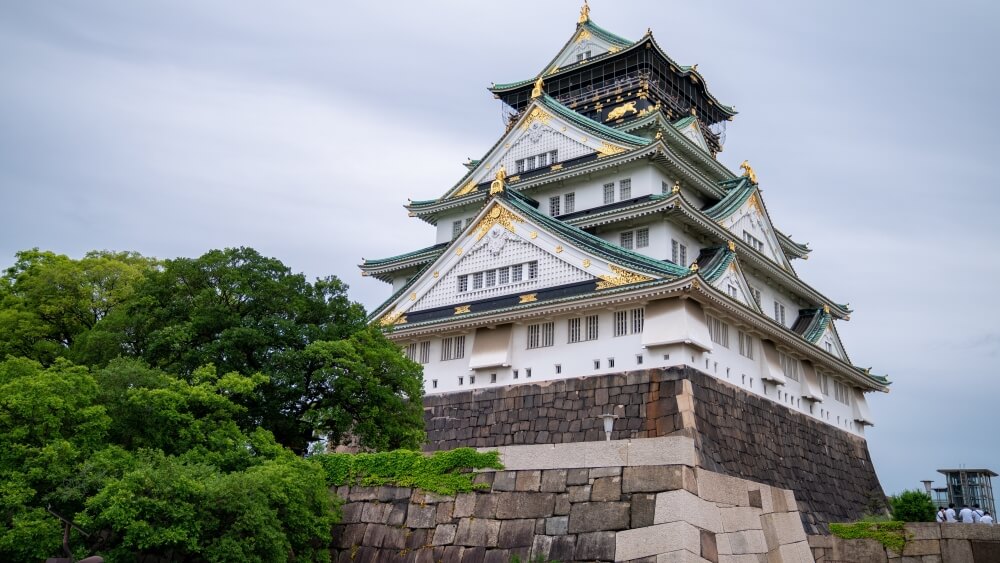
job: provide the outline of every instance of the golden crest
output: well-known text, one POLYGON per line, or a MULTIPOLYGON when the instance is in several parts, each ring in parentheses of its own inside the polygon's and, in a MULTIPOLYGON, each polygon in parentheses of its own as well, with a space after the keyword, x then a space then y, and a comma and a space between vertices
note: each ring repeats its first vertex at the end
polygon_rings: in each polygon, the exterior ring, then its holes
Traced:
POLYGON ((602 275, 598 277, 602 280, 597 283, 596 290, 600 290, 615 287, 648 281, 654 279, 644 275, 629 271, 615 265, 608 265, 614 274, 613 276, 607 275, 602 275))
POLYGON ((602 146, 597 151, 599 157, 604 157, 622 153, 627 151, 626 149, 612 145, 605 141, 606 142, 602 142, 602 146))
POLYGON ((456 315, 469 313, 470 311, 471 305, 463 305, 465 306, 461 306, 455 307, 455 311, 454 314, 456 315))
POLYGON ((537 296, 536 292, 531 294, 527 294, 519 296, 519 304, 528 303, 537 301, 537 296))
POLYGON ((477 231, 476 240, 479 241, 491 230, 494 225, 500 225, 511 233, 515 233, 514 223, 523 223, 523 219, 507 209, 497 204, 476 226, 475 229, 477 231))
POLYGON ((521 125, 521 128, 525 130, 533 123, 537 121, 543 124, 547 125, 551 117, 549 114, 540 108, 536 107, 530 112, 521 125))

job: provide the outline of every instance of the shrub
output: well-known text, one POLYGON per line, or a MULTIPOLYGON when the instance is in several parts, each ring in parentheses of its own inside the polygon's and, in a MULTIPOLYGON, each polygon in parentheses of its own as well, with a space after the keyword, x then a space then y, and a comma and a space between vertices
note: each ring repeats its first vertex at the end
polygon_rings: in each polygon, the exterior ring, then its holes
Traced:
POLYGON ((890 503, 893 520, 905 522, 931 522, 935 521, 936 508, 930 496, 924 492, 913 490, 907 490, 890 498, 890 503))

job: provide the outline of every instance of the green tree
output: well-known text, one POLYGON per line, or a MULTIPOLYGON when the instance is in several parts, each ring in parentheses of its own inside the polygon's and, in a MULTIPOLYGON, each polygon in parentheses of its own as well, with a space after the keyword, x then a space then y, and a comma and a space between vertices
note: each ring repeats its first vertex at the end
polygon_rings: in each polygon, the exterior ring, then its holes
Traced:
POLYGON ((907 490, 897 495, 890 497, 890 504, 893 520, 905 522, 931 522, 935 521, 936 508, 932 501, 931 497, 926 493, 918 490, 907 490))

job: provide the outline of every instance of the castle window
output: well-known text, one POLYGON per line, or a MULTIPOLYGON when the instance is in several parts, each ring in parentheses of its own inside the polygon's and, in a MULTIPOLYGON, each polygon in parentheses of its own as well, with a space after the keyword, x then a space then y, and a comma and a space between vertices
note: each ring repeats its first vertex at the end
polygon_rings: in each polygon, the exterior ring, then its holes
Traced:
POLYGON ((687 264, 687 250, 686 245, 680 243, 676 240, 672 239, 671 243, 672 253, 672 261, 676 264, 683 266, 687 264))
POLYGON ((557 374, 561 374, 562 372, 562 368, 561 364, 555 364, 555 373, 557 374))
POLYGON ((569 193, 564 195, 564 213, 570 213, 574 212, 575 208, 575 193, 569 193))
POLYGON ((473 279, 472 287, 474 290, 483 288, 483 272, 477 272, 472 275, 472 281, 473 279))
POLYGON ((465 219, 464 226, 467 229, 472 222, 474 218, 475 217, 470 217, 465 219))
POLYGON ((519 370, 515 369, 512 371, 513 377, 513 379, 518 379, 519 377, 519 370))
POLYGON ((586 340, 594 340, 598 339, 598 322, 599 320, 598 315, 593 315, 586 317, 586 340))
POLYGON ((649 228, 641 228, 636 231, 636 248, 643 248, 649 246, 649 228))
POLYGON ((416 343, 412 343, 407 346, 405 354, 406 358, 412 361, 416 361, 417 348, 418 344, 416 343))
POLYGON ((631 178, 620 180, 619 184, 620 200, 625 200, 631 198, 631 178))
POLYGON ((475 383, 475 375, 470 375, 469 377, 469 381, 470 385, 474 385, 475 383))
POLYGON ((614 315, 614 336, 622 336, 630 333, 635 334, 642 333, 644 326, 644 310, 640 308, 624 311, 616 311, 614 315))
POLYGON ((759 252, 763 252, 763 242, 752 235, 748 231, 744 230, 743 233, 743 237, 746 242, 756 250, 759 252))
POLYGON ((558 162, 558 157, 557 159, 558 152, 557 150, 553 150, 549 152, 550 160, 550 164, 554 164, 558 162))
POLYGON ((608 364, 608 368, 614 368, 615 366, 615 359, 613 358, 608 358, 607 362, 608 364))
POLYGON ((818 373, 818 380, 821 392, 828 397, 829 394, 829 376, 822 373, 818 373))
POLYGON ((438 381, 439 380, 436 379, 432 380, 432 388, 438 388, 438 381))
POLYGON ((642 365, 643 363, 643 357, 641 354, 637 354, 636 357, 636 364, 638 365, 642 365))
POLYGON ((535 163, 536 159, 535 155, 530 157, 525 158, 525 166, 526 170, 531 170, 535 168, 535 163))
POLYGON ((456 239, 461 234, 462 230, 462 221, 458 220, 453 222, 452 229, 452 240, 456 239))
POLYGON ((557 216, 561 214, 560 209, 560 204, 561 198, 558 196, 554 196, 549 198, 549 216, 557 216))
POLYGON ((430 351, 430 341, 425 341, 420 343, 419 363, 424 364, 429 363, 430 351))
POLYGON ((799 361, 796 359, 779 352, 779 362, 786 377, 799 382, 799 361))
POLYGON ((530 368, 526 368, 525 371, 526 378, 531 378, 532 374, 532 369, 530 368))
POLYGON ((785 326, 786 319, 786 315, 785 306, 776 301, 774 303, 774 319, 781 324, 785 326))
POLYGON ((492 383, 496 383, 497 379, 497 374, 495 373, 491 373, 490 376, 490 382, 492 383))
POLYGON ((519 159, 515 161, 516 173, 520 174, 524 172, 525 170, 525 163, 524 159, 519 159))
POLYGON ((492 287, 496 285, 496 270, 488 270, 485 273, 486 284, 485 282, 486 287, 492 287))
POLYGON ((760 290, 751 286, 747 286, 753 298, 759 307, 761 304, 761 294, 760 290))
POLYGON ((548 165, 548 153, 546 152, 547 153, 543 153, 537 157, 537 167, 543 167, 548 165))
POLYGON ((638 334, 643 332, 644 324, 644 309, 639 308, 630 310, 631 320, 631 328, 633 334, 638 334))
POLYGON ((527 326, 527 348, 530 349, 553 346, 554 342, 554 322, 549 322, 527 326))
POLYGON ((661 193, 663 194, 667 194, 670 190, 669 185, 668 187, 668 182, 664 181, 661 181, 661 193))
POLYGON ((458 287, 458 292, 464 292, 468 291, 468 275, 459 275, 457 279, 458 287))
POLYGON ((849 404, 849 392, 850 388, 846 385, 841 383, 838 381, 834 381, 834 394, 835 400, 844 404, 849 404))
POLYGON ((601 363, 600 360, 593 360, 594 371, 595 370, 599 370, 600 368, 601 363))
POLYGON ((498 285, 504 285, 509 283, 509 273, 510 271, 508 267, 504 267, 497 270, 498 272, 498 285))
POLYGON ((736 286, 730 284, 729 286, 728 284, 728 292, 729 296, 735 299, 738 298, 738 292, 736 286))
POLYGON ((522 280, 522 264, 516 264, 511 267, 511 280, 514 282, 518 282, 522 280))
POLYGON ((627 334, 628 327, 627 316, 627 311, 616 311, 614 315, 614 337, 622 336, 627 334))
POLYGON ((572 343, 581 342, 581 318, 571 318, 568 322, 568 342, 572 343))
POLYGON ((533 261, 528 263, 528 279, 537 279, 538 275, 538 261, 533 261))
POLYGON ((726 348, 729 348, 729 325, 717 318, 706 314, 707 323, 712 341, 726 348))
POLYGON ((596 340, 598 336, 598 315, 592 315, 584 318, 573 318, 568 320, 568 343, 575 343, 583 341, 596 340))
POLYGON ((465 344, 465 335, 460 336, 442 338, 441 360, 445 361, 464 358, 465 344))
POLYGON ((460 385, 460 386, 464 384, 464 377, 460 376, 458 378, 458 385, 460 385))
POLYGON ((620 234, 620 246, 626 249, 633 249, 634 234, 631 230, 620 234))
POLYGON ((614 182, 603 184, 604 204, 609 204, 614 203, 614 193, 615 187, 614 182))
POLYGON ((739 354, 749 359, 753 359, 754 357, 753 339, 751 335, 739 330, 738 334, 739 344, 739 354))

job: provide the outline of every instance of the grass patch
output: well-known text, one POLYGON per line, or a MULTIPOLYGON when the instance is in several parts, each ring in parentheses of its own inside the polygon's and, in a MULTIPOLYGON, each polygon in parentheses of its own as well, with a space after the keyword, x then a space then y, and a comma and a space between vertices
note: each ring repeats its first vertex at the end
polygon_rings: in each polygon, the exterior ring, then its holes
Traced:
POLYGON ((883 545, 897 553, 902 553, 906 540, 904 528, 904 522, 897 521, 875 522, 862 522, 852 523, 829 523, 830 532, 834 535, 844 539, 875 539, 883 545))
POLYGON ((489 489, 489 484, 473 484, 474 469, 504 469, 499 459, 499 452, 495 451, 481 453, 471 448, 458 448, 453 450, 436 452, 428 456, 416 451, 404 450, 376 453, 344 454, 320 454, 309 457, 321 464, 326 473, 328 483, 332 486, 354 485, 411 487, 439 494, 448 495, 480 489, 489 489))

